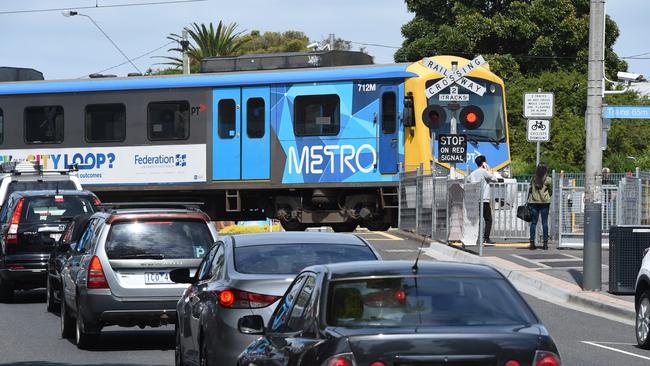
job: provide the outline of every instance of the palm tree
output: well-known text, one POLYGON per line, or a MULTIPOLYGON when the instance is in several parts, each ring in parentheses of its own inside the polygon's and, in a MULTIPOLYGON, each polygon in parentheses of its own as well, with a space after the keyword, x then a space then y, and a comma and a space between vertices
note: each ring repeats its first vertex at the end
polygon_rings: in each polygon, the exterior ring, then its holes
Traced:
MULTIPOLYGON (((223 24, 220 20, 215 30, 211 22, 208 27, 204 24, 192 23, 191 28, 186 28, 191 39, 188 49, 188 53, 190 60, 190 65, 196 67, 204 57, 227 56, 235 55, 244 42, 240 37, 243 32, 237 32, 238 23, 223 24)), ((183 50, 181 46, 182 36, 173 33, 165 38, 178 43, 178 46, 170 49, 168 51, 181 53, 179 57, 167 56, 157 56, 170 61, 162 64, 173 66, 177 68, 182 67, 182 54, 183 50)))

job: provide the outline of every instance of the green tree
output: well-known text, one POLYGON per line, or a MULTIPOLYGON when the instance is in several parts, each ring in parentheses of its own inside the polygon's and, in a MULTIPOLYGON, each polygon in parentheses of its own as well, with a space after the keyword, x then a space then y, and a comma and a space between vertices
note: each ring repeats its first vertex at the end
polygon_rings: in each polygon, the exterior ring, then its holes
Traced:
POLYGON ((238 51, 238 54, 263 54, 270 53, 293 52, 307 51, 307 46, 309 43, 309 38, 302 32, 297 31, 275 32, 267 32, 261 33, 257 30, 253 30, 249 34, 241 36, 240 39, 242 44, 238 51))
MULTIPOLYGON (((222 56, 228 56, 237 54, 243 43, 241 35, 243 33, 237 31, 238 23, 225 24, 220 20, 215 30, 213 23, 205 24, 192 23, 191 27, 187 29, 191 39, 188 47, 188 51, 191 67, 197 69, 202 59, 207 57, 222 56)), ((177 52, 179 56, 158 56, 170 61, 162 64, 178 68, 182 68, 182 36, 172 32, 166 39, 178 42, 178 46, 168 50, 168 52, 177 52)))
MULTIPOLYGON (((560 70, 586 72, 588 45, 589 0, 406 0, 408 10, 415 13, 415 18, 403 26, 402 30, 405 40, 402 46, 395 54, 395 61, 416 61, 426 56, 445 54, 450 54, 469 57, 482 53, 493 66, 496 73, 506 76, 560 70)), ((606 22, 606 68, 611 75, 626 68, 626 64, 613 52, 612 47, 620 32, 616 24, 609 16, 606 22)))
MULTIPOLYGON (((523 93, 535 91, 539 88, 555 93, 555 116, 551 122, 551 141, 542 145, 541 159, 556 170, 582 171, 584 167, 585 147, 584 114, 586 109, 586 98, 589 9, 589 0, 406 0, 407 8, 415 14, 414 19, 403 26, 404 43, 394 56, 396 61, 416 61, 426 56, 448 54, 471 58, 479 54, 485 55, 493 72, 505 79, 512 159, 514 174, 532 173, 535 163, 535 144, 526 141, 527 122, 523 117, 523 93)), ((650 149, 646 147, 650 137, 649 121, 634 122, 614 120, 608 136, 608 146, 604 154, 604 165, 615 171, 624 171, 634 165, 650 167, 650 149)), ((607 16, 606 23, 606 70, 609 77, 614 79, 616 72, 627 70, 627 64, 611 49, 620 33, 615 22, 607 16)), ((625 105, 650 104, 636 93, 606 96, 606 103, 625 105)))

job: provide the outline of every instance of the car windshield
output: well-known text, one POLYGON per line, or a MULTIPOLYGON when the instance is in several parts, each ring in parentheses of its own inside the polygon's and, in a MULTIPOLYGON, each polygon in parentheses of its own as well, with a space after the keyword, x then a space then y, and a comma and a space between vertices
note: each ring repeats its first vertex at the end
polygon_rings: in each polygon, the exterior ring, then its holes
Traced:
POLYGON ((9 183, 7 191, 7 195, 13 192, 18 191, 48 190, 76 190, 77 188, 74 183, 70 180, 48 181, 39 180, 29 181, 17 181, 13 180, 9 183))
POLYGON ((38 223, 59 221, 63 218, 71 218, 77 215, 91 213, 95 211, 89 197, 58 195, 57 196, 41 197, 29 197, 25 199, 24 206, 21 213, 20 223, 38 223))
POLYGON ((193 220, 177 220, 173 221, 159 221, 117 222, 112 225, 105 246, 108 259, 159 259, 202 258, 214 241, 205 221, 193 220))
POLYGON ((535 323, 537 319, 513 288, 502 279, 458 277, 447 278, 438 276, 409 276, 335 281, 331 283, 326 313, 328 325, 346 327, 396 327, 441 326, 518 325, 535 323))
POLYGON ((369 247, 362 245, 315 244, 281 244, 277 245, 263 245, 236 247, 234 251, 235 267, 238 272, 249 274, 298 274, 303 268, 313 265, 353 261, 376 260, 377 258, 369 247))

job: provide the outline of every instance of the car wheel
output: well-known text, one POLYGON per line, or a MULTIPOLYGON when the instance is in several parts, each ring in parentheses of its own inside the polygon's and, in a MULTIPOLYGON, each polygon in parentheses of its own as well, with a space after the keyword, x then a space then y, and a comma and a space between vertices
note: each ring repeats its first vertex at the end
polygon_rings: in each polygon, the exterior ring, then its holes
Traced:
POLYGON ((200 353, 199 360, 199 365, 202 366, 207 366, 209 365, 208 358, 208 351, 207 342, 203 341, 201 341, 200 353))
POLYGON ((13 298, 14 292, 13 290, 8 284, 0 282, 0 302, 6 303, 10 302, 13 298))
POLYGON ((46 303, 47 311, 49 312, 53 312, 57 310, 57 303, 54 294, 54 290, 51 278, 48 275, 48 278, 46 282, 46 303))
POLYGON ((75 338, 78 349, 87 349, 94 344, 97 335, 86 331, 87 327, 82 315, 78 305, 77 315, 75 325, 75 338))
POLYGON ((182 357, 181 338, 180 332, 180 328, 176 322, 175 331, 175 365, 178 366, 185 366, 185 364, 182 357))
POLYGON ((645 290, 642 295, 637 305, 636 312, 636 336, 638 344, 641 348, 650 349, 650 290, 645 290))
POLYGON ((61 337, 67 339, 72 337, 74 329, 75 324, 74 319, 70 316, 68 307, 65 303, 64 299, 62 299, 61 306, 60 316, 61 326, 61 337))

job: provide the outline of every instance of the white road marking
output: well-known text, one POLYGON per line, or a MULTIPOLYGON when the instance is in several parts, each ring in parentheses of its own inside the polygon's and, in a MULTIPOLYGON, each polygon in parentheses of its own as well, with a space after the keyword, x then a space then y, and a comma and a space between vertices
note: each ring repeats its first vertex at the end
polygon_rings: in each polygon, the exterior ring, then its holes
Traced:
POLYGON ((417 252, 420 250, 414 249, 386 249, 382 251, 394 253, 409 252, 417 252))
MULTIPOLYGON (((599 344, 595 342, 585 341, 580 341, 583 343, 597 347, 598 347, 616 352, 643 359, 648 360, 650 360, 650 357, 644 356, 629 352, 617 349, 617 348, 610 347, 599 344)), ((602 342, 605 343, 609 343, 607 342, 602 342)))

